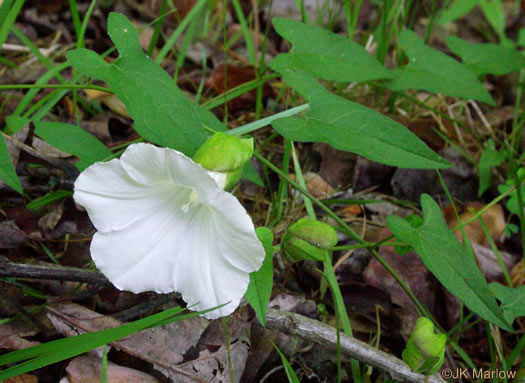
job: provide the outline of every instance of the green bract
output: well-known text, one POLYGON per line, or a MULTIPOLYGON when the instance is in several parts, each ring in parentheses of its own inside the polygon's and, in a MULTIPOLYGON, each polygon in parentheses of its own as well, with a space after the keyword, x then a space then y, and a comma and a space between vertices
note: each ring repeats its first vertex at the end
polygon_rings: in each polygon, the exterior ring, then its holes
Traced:
POLYGON ((330 225, 317 221, 313 221, 303 218, 289 227, 282 242, 282 249, 286 255, 294 261, 307 260, 323 261, 329 256, 329 252, 332 247, 336 245, 338 240, 336 232, 330 225))
POLYGON ((253 138, 243 139, 221 132, 217 132, 202 145, 197 151, 193 159, 197 163, 210 172, 210 174, 217 182, 221 186, 225 189, 232 187, 239 179, 244 165, 249 161, 253 154, 254 143, 253 138))
POLYGON ((434 334, 434 323, 425 317, 420 317, 416 323, 416 327, 409 340, 405 349, 402 354, 402 358, 410 367, 414 371, 426 375, 431 375, 438 371, 444 360, 445 345, 447 340, 445 334, 434 334))

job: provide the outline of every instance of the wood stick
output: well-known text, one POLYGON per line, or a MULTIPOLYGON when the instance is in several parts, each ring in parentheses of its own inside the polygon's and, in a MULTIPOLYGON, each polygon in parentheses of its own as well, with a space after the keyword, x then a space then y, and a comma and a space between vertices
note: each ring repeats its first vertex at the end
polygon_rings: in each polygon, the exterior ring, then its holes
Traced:
MULTIPOLYGON (((267 328, 315 342, 334 350, 337 348, 337 337, 335 328, 321 322, 295 313, 278 311, 273 309, 268 309, 267 316, 267 328)), ((425 382, 425 376, 412 372, 408 366, 401 360, 394 356, 377 349, 363 342, 340 333, 341 353, 350 357, 358 360, 383 371, 390 375, 395 380, 402 382, 425 382)), ((446 383, 438 374, 429 377, 428 383, 446 383)))
POLYGON ((0 277, 15 277, 37 279, 83 282, 91 284, 108 285, 112 285, 104 275, 97 271, 88 270, 70 267, 58 266, 45 266, 22 264, 0 261, 0 277))

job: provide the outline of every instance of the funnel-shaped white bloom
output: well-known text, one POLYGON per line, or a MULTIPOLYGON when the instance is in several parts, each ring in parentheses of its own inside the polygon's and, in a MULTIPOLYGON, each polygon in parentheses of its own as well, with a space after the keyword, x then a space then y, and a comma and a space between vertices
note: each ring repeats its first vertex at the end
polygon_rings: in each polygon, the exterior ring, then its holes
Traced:
POLYGON ((96 163, 85 170, 75 181, 74 200, 86 209, 97 231, 91 243, 91 255, 96 265, 117 288, 134 292, 154 291, 159 293, 180 292, 183 298, 193 310, 203 310, 229 302, 226 306, 203 315, 210 319, 230 314, 237 307, 247 288, 249 281, 249 273, 258 270, 264 258, 264 249, 256 235, 252 221, 238 200, 231 194, 222 190, 203 168, 178 151, 146 144, 135 144, 128 147, 121 157, 105 163, 96 163))

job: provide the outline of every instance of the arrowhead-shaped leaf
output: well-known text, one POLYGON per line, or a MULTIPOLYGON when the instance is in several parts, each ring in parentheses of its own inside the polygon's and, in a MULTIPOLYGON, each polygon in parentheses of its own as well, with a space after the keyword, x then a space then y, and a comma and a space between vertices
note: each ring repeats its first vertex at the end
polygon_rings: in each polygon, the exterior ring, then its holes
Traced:
POLYGON ((495 282, 488 285, 491 291, 502 304, 501 307, 508 322, 512 323, 516 317, 520 317, 525 316, 525 286, 521 286, 516 288, 507 287, 495 282))
POLYGON ((514 47, 495 44, 474 44, 451 35, 447 40, 447 44, 451 51, 462 59, 462 63, 467 66, 478 75, 490 73, 489 74, 501 75, 518 70, 525 66, 525 58, 514 47))
POLYGON ((134 127, 141 136, 157 144, 176 149, 190 156, 194 154, 197 148, 205 141, 209 134, 205 127, 218 131, 226 130, 213 114, 189 100, 176 85, 173 79, 157 64, 144 54, 140 46, 137 33, 132 23, 123 15, 116 13, 111 13, 108 22, 108 28, 109 34, 120 54, 119 58, 113 64, 106 64, 104 60, 93 52, 83 49, 71 51, 67 55, 68 59, 75 68, 86 75, 104 80, 122 101, 135 122, 134 127))
POLYGON ((505 318, 489 288, 475 260, 466 250, 447 226, 437 203, 429 196, 425 194, 420 197, 424 215, 423 225, 415 227, 402 218, 395 216, 389 216, 386 223, 390 229, 399 240, 410 244, 421 258, 425 265, 448 290, 457 297, 471 310, 487 320, 506 330, 511 332, 511 327, 505 318))
POLYGON ((413 32, 408 30, 402 30, 398 41, 409 59, 409 64, 393 71, 397 77, 387 83, 388 87, 393 90, 401 90, 412 89, 425 90, 434 93, 440 93, 450 96, 476 100, 495 105, 494 101, 472 71, 451 57, 428 46, 413 32))
POLYGON ((360 45, 343 36, 325 30, 315 26, 284 18, 274 18, 272 22, 275 29, 280 35, 293 44, 293 51, 289 54, 280 54, 272 62, 272 69, 281 72, 286 69, 301 69, 318 78, 327 80, 364 82, 369 80, 391 78, 390 72, 386 69, 360 45))
POLYGON ((418 168, 429 169, 450 167, 449 163, 434 152, 405 127, 379 113, 364 106, 333 94, 328 91, 316 80, 310 75, 305 72, 293 71, 285 71, 282 75, 287 83, 304 97, 310 105, 310 110, 302 117, 290 117, 276 120, 271 124, 280 134, 289 139, 304 142, 325 142, 337 149, 356 153, 375 161, 389 165, 407 168, 418 168))

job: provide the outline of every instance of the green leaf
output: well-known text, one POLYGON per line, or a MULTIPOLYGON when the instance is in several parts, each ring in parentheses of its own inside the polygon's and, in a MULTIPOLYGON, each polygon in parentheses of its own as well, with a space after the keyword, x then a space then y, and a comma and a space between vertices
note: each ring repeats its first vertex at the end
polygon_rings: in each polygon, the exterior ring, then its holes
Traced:
POLYGON ((516 288, 507 287, 495 282, 488 285, 491 291, 502 304, 501 309, 503 310, 505 319, 510 323, 512 323, 516 317, 525 316, 525 286, 521 286, 516 288))
POLYGON ((280 54, 272 62, 272 68, 279 72, 288 69, 301 69, 319 78, 327 80, 364 82, 369 80, 391 78, 390 72, 386 69, 360 45, 341 35, 335 34, 313 25, 309 25, 285 18, 273 18, 272 23, 278 33, 293 44, 292 54, 280 54))
POLYGON ((520 46, 525 47, 525 28, 521 28, 519 31, 519 33, 517 43, 520 46))
POLYGON ((451 35, 447 40, 447 44, 451 51, 462 59, 462 63, 467 66, 478 75, 485 74, 492 74, 501 75, 519 70, 525 65, 525 59, 517 50, 512 47, 495 44, 474 44, 451 35))
POLYGON ((371 109, 330 93, 317 81, 307 73, 296 71, 285 71, 282 75, 287 83, 301 94, 312 107, 303 117, 289 117, 276 120, 272 122, 272 126, 283 136, 294 141, 309 142, 325 142, 337 149, 356 153, 378 162, 398 167, 431 169, 436 168, 446 168, 451 165, 430 149, 404 126, 371 109))
POLYGON ((22 186, 18 178, 13 164, 10 157, 5 140, 2 136, 0 142, 0 179, 4 182, 10 187, 19 193, 23 194, 22 186))
POLYGON ((410 60, 406 66, 393 70, 397 77, 387 83, 388 88, 396 91, 410 89, 424 90, 435 93, 440 93, 450 96, 476 100, 495 105, 494 101, 472 71, 449 56, 425 45, 415 32, 403 29, 399 38, 399 43, 410 60))
POLYGON ((505 33, 505 18, 502 0, 480 0, 479 4, 483 14, 499 37, 502 42, 505 42, 506 38, 505 33))
POLYGON ((106 79, 111 67, 103 58, 93 51, 81 48, 68 52, 67 55, 68 61, 81 73, 88 76, 106 81, 106 79))
POLYGON ((15 133, 19 130, 21 129, 31 121, 27 118, 19 116, 13 114, 13 115, 8 116, 6 119, 6 123, 7 127, 6 129, 6 133, 10 134, 10 135, 15 133))
POLYGON ((426 266, 449 292, 456 296, 471 310, 487 320, 508 331, 512 331, 511 327, 504 317, 494 297, 490 291, 484 277, 479 269, 475 260, 466 250, 447 226, 438 205, 430 196, 423 194, 421 200, 424 216, 424 223, 419 227, 415 227, 405 220, 396 216, 388 216, 387 221, 388 227, 399 240, 409 243, 417 252, 426 266))
POLYGON ((64 123, 52 122, 35 122, 35 133, 41 137, 51 145, 61 150, 76 156, 80 158, 80 167, 78 163, 79 170, 82 170, 93 163, 98 161, 102 161, 112 155, 111 151, 95 137, 78 126, 64 123))
POLYGON ((506 158, 506 154, 504 151, 500 152, 496 151, 492 140, 489 140, 486 147, 482 153, 479 162, 479 177, 480 175, 478 195, 480 198, 486 190, 490 187, 491 183, 491 169, 502 164, 506 158))
POLYGON ((264 184, 262 180, 257 173, 252 163, 248 161, 244 166, 242 170, 241 177, 241 178, 251 182, 259 186, 264 187, 264 184))
POLYGON ((108 28, 109 34, 120 54, 119 58, 112 64, 102 64, 103 58, 95 58, 96 53, 81 49, 68 52, 67 57, 71 64, 78 70, 87 75, 104 80, 126 106, 129 113, 135 122, 134 127, 141 136, 154 143, 181 151, 191 157, 200 145, 204 143, 209 135, 206 127, 216 131, 225 131, 224 127, 211 112, 205 110, 188 99, 176 85, 172 78, 157 64, 144 54, 140 46, 137 32, 134 26, 123 14, 111 13, 108 20, 108 28))
POLYGON ((261 267, 257 272, 250 273, 250 283, 244 296, 256 312, 257 317, 264 327, 266 324, 266 317, 267 309, 271 294, 273 283, 273 233, 267 228, 261 227, 256 229, 256 233, 265 250, 265 258, 261 267))
POLYGON ((285 371, 289 383, 300 383, 300 381, 292 367, 286 357, 276 345, 272 342, 272 344, 275 349, 279 355, 285 371))
MULTIPOLYGON (((508 195, 508 199, 506 202, 506 206, 509 211, 514 214, 519 215, 519 208, 518 195, 516 189, 508 195)), ((498 187, 498 191, 501 195, 506 192, 514 186, 514 180, 508 180, 505 184, 500 184, 498 187)), ((525 201, 525 187, 522 187, 521 190, 522 201, 525 201)))
POLYGON ((26 205, 27 208, 31 210, 37 210, 53 202, 73 195, 73 191, 62 190, 57 190, 57 192, 47 193, 43 196, 35 199, 26 205))
POLYGON ((118 327, 56 340, 44 343, 37 346, 8 353, 0 356, 0 366, 17 362, 26 361, 4 370, 0 372, 0 380, 5 379, 25 373, 81 354, 98 347, 112 342, 147 328, 151 328, 189 318, 199 315, 210 310, 181 315, 180 314, 183 309, 176 307, 118 327))
POLYGON ((455 0, 450 7, 443 12, 440 17, 438 23, 441 24, 445 24, 449 22, 453 21, 462 17, 472 10, 479 2, 479 0, 455 0))

